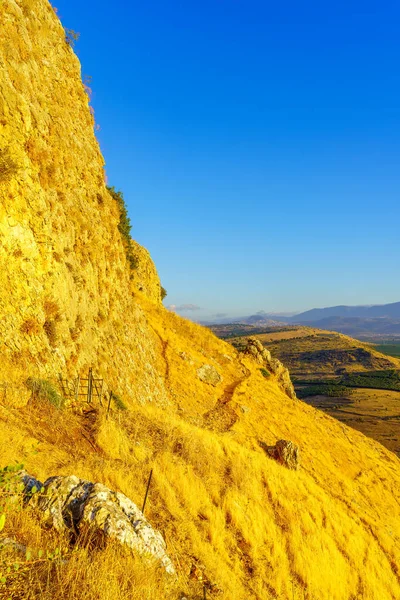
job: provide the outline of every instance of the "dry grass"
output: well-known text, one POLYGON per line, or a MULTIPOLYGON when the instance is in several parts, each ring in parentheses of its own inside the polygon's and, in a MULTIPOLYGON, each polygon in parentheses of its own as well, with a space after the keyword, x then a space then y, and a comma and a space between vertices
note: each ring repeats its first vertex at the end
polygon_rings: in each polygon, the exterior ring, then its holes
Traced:
POLYGON ((37 335, 41 330, 41 326, 37 319, 35 318, 29 318, 24 321, 20 327, 21 332, 22 332, 28 335, 37 335))
POLYGON ((0 599, 32 599, 50 600, 57 598, 68 598, 68 600, 115 600, 162 600, 168 597, 178 598, 187 586, 180 578, 166 578, 162 572, 156 565, 134 557, 131 552, 111 543, 100 549, 92 549, 90 538, 72 547, 71 542, 67 535, 46 531, 41 525, 36 515, 29 509, 20 510, 18 506, 14 506, 8 511, 5 532, 10 538, 17 535, 19 542, 26 546, 30 556, 8 554, 2 558, 6 566, 18 562, 19 566, 18 572, 12 568, 5 584, 0 585, 0 599))
MULTIPOLYGON (((362 600, 395 600, 399 588, 398 573, 400 526, 398 503, 400 473, 397 459, 378 445, 302 403, 290 400, 279 391, 273 379, 265 380, 249 359, 243 365, 226 359, 223 387, 236 377, 240 379, 226 408, 236 411, 239 417, 233 427, 207 429, 200 416, 209 411, 211 390, 203 384, 202 409, 187 394, 179 398, 180 411, 174 403, 168 407, 134 404, 125 412, 114 411, 108 421, 101 411, 88 431, 86 418, 66 412, 56 415, 36 406, 8 412, 8 424, 0 420, 0 441, 0 454, 5 462, 20 457, 34 474, 43 478, 56 473, 76 475, 101 482, 128 495, 141 507, 150 468, 154 477, 145 514, 164 535, 170 555, 177 566, 180 579, 176 587, 122 551, 111 548, 89 555, 81 548, 70 563, 52 571, 57 585, 46 587, 47 570, 31 573, 30 587, 41 585, 43 598, 161 598, 178 600, 181 589, 190 599, 200 597, 199 583, 189 577, 195 560, 204 565, 206 577, 223 591, 218 597, 231 600, 254 599, 362 600), (281 437, 294 440, 302 450, 302 470, 293 473, 268 458, 258 445, 259 439, 270 445, 281 437), (241 413, 239 405, 246 404, 248 413, 241 413), (85 439, 91 435, 97 450, 85 439), (29 448, 39 441, 34 455, 29 448), (243 366, 251 373, 245 376, 243 366)), ((229 347, 201 328, 154 307, 148 313, 151 324, 159 333, 164 351, 161 364, 167 364, 169 389, 196 388, 195 369, 202 361, 222 360, 229 347), (183 383, 181 364, 187 369, 183 383)), ((16 526, 15 535, 21 540, 21 533, 16 526)), ((216 391, 215 403, 223 391, 216 391)))

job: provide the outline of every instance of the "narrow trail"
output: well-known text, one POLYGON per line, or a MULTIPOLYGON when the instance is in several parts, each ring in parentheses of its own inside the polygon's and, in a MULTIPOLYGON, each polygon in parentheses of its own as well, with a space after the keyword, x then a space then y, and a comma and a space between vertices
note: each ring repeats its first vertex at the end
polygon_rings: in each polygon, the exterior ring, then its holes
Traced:
POLYGON ((237 388, 251 376, 251 371, 245 366, 241 360, 238 360, 244 372, 244 376, 238 379, 231 384, 227 385, 222 396, 217 401, 213 408, 205 413, 203 416, 203 421, 204 427, 222 433, 230 430, 237 421, 240 418, 235 409, 231 404, 234 395, 237 388))
POLYGON ((102 453, 101 448, 97 445, 96 441, 98 429, 98 420, 99 412, 97 408, 91 407, 88 404, 88 408, 83 410, 80 416, 81 428, 81 434, 84 439, 88 442, 93 450, 97 453, 102 453))
POLYGON ((165 364, 165 372, 164 374, 166 382, 168 382, 170 377, 170 369, 168 360, 167 355, 167 350, 169 345, 168 341, 163 339, 163 338, 157 330, 153 327, 150 325, 151 329, 158 338, 160 342, 161 346, 161 354, 165 364))

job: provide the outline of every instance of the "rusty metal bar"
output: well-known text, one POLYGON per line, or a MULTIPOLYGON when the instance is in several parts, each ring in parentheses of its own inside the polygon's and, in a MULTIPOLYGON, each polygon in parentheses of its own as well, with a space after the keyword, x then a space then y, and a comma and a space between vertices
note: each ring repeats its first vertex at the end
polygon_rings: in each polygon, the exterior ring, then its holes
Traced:
POLYGON ((146 492, 144 500, 142 510, 143 515, 144 513, 145 507, 148 495, 149 490, 152 477, 153 469, 151 469, 147 485, 146 492))

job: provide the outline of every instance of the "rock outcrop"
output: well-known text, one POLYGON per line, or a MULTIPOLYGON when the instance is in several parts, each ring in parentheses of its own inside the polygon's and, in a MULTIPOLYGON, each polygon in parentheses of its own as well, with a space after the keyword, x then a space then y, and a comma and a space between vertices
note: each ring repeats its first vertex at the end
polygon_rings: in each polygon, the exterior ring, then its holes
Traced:
POLYGON ((247 341, 247 345, 244 351, 247 354, 251 355, 259 364, 263 365, 276 377, 278 385, 291 399, 296 399, 296 395, 290 376, 288 369, 277 359, 272 357, 270 352, 263 345, 259 340, 253 337, 249 337, 247 341))
POLYGON ((134 240, 132 240, 132 249, 137 263, 132 281, 132 286, 134 291, 137 290, 146 295, 151 300, 157 304, 161 304, 161 286, 156 267, 148 251, 134 240))
POLYGON ((206 364, 197 370, 197 375, 199 379, 203 382, 213 386, 217 385, 221 382, 222 378, 214 366, 206 364))
POLYGON ((300 463, 300 451, 299 447, 292 442, 287 440, 280 440, 273 446, 268 446, 260 442, 261 447, 263 447, 270 456, 288 468, 292 470, 298 470, 300 463))
POLYGON ((56 476, 48 478, 43 484, 23 471, 19 475, 19 479, 25 484, 25 492, 31 504, 41 511, 44 523, 60 531, 67 528, 77 535, 84 531, 97 538, 99 535, 105 539, 111 539, 129 547, 136 553, 141 556, 150 558, 159 562, 170 575, 175 573, 174 567, 166 551, 166 544, 161 534, 153 528, 135 504, 122 493, 112 491, 101 483, 94 483, 80 479, 75 476, 56 476), (32 494, 33 487, 42 493, 32 494))
POLYGON ((107 189, 103 160, 94 129, 94 119, 90 111, 90 99, 82 80, 80 63, 66 39, 66 33, 52 6, 45 0, 8 0, 0 5, 0 289, 0 334, 1 344, 0 381, 19 382, 29 376, 46 379, 60 372, 65 377, 81 376, 90 367, 122 396, 165 404, 166 394, 157 372, 156 356, 157 342, 147 325, 145 316, 134 295, 137 289, 154 304, 160 305, 160 284, 156 270, 147 251, 135 243, 133 249, 137 262, 136 268, 131 271, 119 225, 121 215, 119 206, 107 189), (127 373, 121 381, 120 372, 127 373))

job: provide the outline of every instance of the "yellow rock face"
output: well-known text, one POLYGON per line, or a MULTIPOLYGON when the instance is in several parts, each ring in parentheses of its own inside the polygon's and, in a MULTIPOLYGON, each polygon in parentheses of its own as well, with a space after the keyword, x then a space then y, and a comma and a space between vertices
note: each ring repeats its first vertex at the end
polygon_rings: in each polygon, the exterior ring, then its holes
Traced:
MULTIPOLYGON (((52 475, 74 475, 121 491, 141 506, 150 469, 154 472, 145 516, 163 533, 179 575, 179 585, 188 597, 201 597, 203 587, 192 580, 189 573, 200 573, 222 591, 216 597, 232 600, 399 600, 400 470, 399 459, 372 440, 285 394, 279 386, 276 374, 264 379, 254 358, 239 356, 233 347, 215 338, 209 331, 182 319, 161 307, 159 279, 147 251, 134 244, 139 264, 132 280, 118 228, 119 210, 105 188, 103 162, 93 131, 93 120, 81 79, 79 62, 68 45, 60 22, 47 0, 0 0, 0 383, 9 383, 7 396, 0 387, 0 466, 21 459, 29 472, 42 480, 52 475), (28 377, 51 379, 84 375, 90 366, 127 405, 126 412, 113 407, 108 419, 102 406, 88 420, 82 409, 59 411, 48 404, 31 399, 22 382, 28 377), (290 440, 300 448, 301 467, 293 472, 275 461, 263 450, 281 439, 290 440), (198 377, 203 371, 217 373, 211 385, 198 377)), ((140 587, 140 577, 128 592, 126 574, 110 550, 99 558, 95 574, 85 553, 63 562, 45 595, 50 598, 70 597, 60 583, 81 582, 87 598, 126 600, 148 597, 176 599, 179 595, 140 587)), ((7 519, 5 533, 36 549, 46 545, 46 534, 36 524, 28 527, 18 517, 7 519)), ((28 582, 30 598, 34 593, 36 570, 28 582)), ((24 597, 22 580, 17 597, 24 597)), ((40 596, 48 582, 39 583, 40 596)))
POLYGON ((139 290, 155 302, 160 302, 160 285, 155 268, 147 251, 135 244, 135 253, 138 257, 138 266, 131 283, 124 249, 118 229, 119 213, 115 202, 107 192, 104 181, 104 163, 94 133, 94 121, 89 109, 89 100, 81 80, 80 63, 65 40, 65 33, 50 4, 38 0, 8 1, 1 3, 0 24, 1 33, 0 46, 1 75, 0 82, 0 225, 1 352, 0 379, 7 381, 23 375, 52 376, 58 373, 71 377, 92 367, 113 386, 122 369, 128 375, 120 389, 145 400, 166 400, 154 366, 154 340, 131 290, 139 290))

